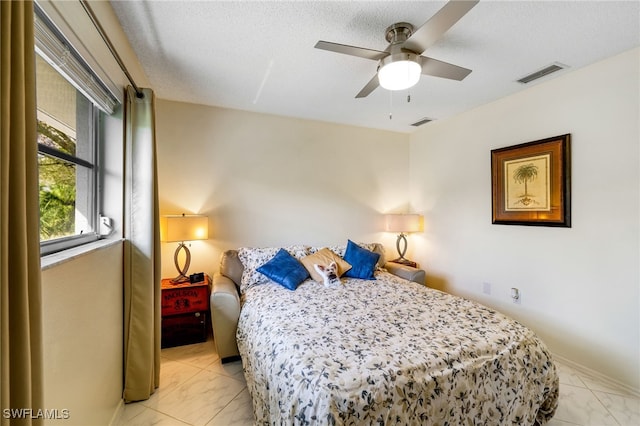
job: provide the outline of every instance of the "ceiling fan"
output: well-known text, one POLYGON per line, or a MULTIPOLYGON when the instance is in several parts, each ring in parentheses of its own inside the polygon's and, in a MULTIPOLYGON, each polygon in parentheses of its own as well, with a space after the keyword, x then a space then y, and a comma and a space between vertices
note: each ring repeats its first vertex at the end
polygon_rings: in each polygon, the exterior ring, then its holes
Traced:
POLYGON ((405 22, 395 23, 386 29, 386 40, 391 44, 383 51, 370 49, 323 41, 317 41, 315 48, 379 61, 377 73, 355 97, 362 98, 367 96, 376 89, 379 85, 389 90, 404 90, 416 84, 422 74, 461 81, 470 73, 469 69, 420 55, 432 45, 450 28, 477 4, 479 0, 469 1, 451 0, 432 17, 420 27, 414 30, 412 25, 405 22))

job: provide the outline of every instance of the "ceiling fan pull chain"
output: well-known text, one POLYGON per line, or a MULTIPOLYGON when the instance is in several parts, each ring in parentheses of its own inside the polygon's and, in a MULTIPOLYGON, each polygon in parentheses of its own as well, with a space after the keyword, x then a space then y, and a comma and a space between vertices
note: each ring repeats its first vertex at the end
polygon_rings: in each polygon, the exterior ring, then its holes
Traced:
POLYGON ((411 95, 409 91, 408 90, 407 97, 407 103, 410 103, 411 101, 411 95))
POLYGON ((391 91, 389 91, 389 102, 390 106, 389 119, 392 120, 393 116, 393 111, 392 113, 393 105, 392 100, 393 96, 393 92, 391 91))

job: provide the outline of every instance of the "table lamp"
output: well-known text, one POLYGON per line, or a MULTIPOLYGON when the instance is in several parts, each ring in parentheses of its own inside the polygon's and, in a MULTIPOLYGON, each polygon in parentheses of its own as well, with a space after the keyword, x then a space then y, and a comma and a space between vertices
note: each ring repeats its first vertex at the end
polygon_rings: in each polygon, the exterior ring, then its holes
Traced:
POLYGON ((407 243, 406 234, 412 232, 419 232, 421 229, 421 215, 417 214, 387 214, 385 217, 385 230, 388 232, 399 232, 396 244, 396 247, 400 258, 393 260, 393 262, 410 265, 415 265, 415 263, 409 260, 404 257, 407 249, 407 243), (401 247, 401 243, 403 243, 402 249, 401 247))
POLYGON ((171 215, 163 216, 161 220, 161 240, 167 242, 180 242, 174 254, 174 262, 179 275, 170 281, 175 284, 189 281, 187 273, 190 263, 191 255, 189 250, 184 241, 204 240, 208 239, 208 217, 200 215, 171 215), (184 266, 181 267, 178 260, 180 250, 184 250, 186 255, 184 266))

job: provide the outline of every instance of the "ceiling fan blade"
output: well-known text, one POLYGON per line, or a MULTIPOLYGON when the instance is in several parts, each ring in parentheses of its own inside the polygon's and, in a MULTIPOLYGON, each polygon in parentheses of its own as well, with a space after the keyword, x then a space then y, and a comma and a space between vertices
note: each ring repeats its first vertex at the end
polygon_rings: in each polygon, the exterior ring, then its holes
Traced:
POLYGON ((421 56, 422 68, 422 74, 444 78, 461 81, 472 72, 472 70, 424 56, 421 56))
POLYGON ((387 54, 389 53, 380 51, 335 43, 323 41, 318 41, 314 47, 320 49, 359 57, 367 59, 375 60, 379 60, 389 55, 387 54))
POLYGON ((422 53, 433 44, 450 28, 477 4, 480 0, 467 1, 451 0, 424 24, 413 33, 402 45, 403 49, 408 49, 418 54, 422 53))
POLYGON ((355 97, 356 98, 363 98, 367 96, 372 92, 379 86, 379 82, 377 72, 374 76, 364 87, 355 97))

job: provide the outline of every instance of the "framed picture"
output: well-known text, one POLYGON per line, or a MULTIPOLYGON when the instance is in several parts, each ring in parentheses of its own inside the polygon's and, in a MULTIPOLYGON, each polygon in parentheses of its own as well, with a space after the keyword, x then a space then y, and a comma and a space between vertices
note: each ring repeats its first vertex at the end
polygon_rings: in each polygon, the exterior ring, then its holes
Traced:
POLYGON ((491 155, 492 195, 492 224, 499 224, 571 227, 570 190, 570 134, 550 138, 492 150, 491 155))

